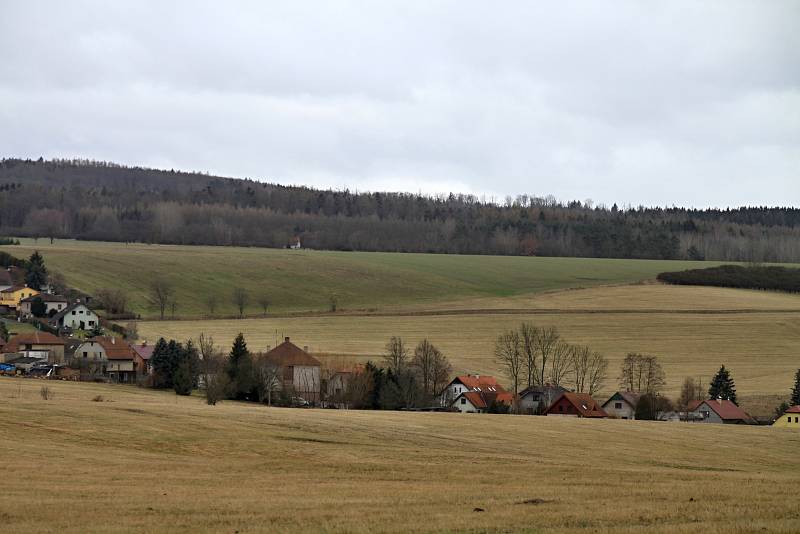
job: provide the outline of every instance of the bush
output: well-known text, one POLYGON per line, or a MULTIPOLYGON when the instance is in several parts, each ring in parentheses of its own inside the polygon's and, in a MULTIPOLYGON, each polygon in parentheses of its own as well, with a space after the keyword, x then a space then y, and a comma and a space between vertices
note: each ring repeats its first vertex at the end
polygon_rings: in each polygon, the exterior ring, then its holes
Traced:
POLYGON ((43 400, 50 400, 54 398, 54 392, 50 390, 48 386, 42 386, 40 390, 40 395, 43 400))

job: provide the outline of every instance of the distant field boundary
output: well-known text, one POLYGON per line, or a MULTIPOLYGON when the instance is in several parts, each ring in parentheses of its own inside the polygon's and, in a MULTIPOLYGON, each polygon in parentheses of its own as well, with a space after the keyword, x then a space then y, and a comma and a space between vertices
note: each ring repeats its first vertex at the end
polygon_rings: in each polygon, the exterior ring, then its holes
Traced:
POLYGON ((184 317, 166 318, 162 321, 156 318, 142 318, 139 322, 170 322, 183 321, 188 322, 226 320, 283 319, 313 317, 399 317, 497 315, 582 315, 601 314, 616 315, 637 314, 672 315, 679 314, 706 315, 774 314, 800 314, 800 309, 725 309, 711 310, 689 309, 617 309, 609 308, 587 309, 539 308, 493 308, 491 309, 462 309, 440 310, 400 311, 358 311, 320 312, 303 312, 283 314, 251 315, 240 317, 184 317))

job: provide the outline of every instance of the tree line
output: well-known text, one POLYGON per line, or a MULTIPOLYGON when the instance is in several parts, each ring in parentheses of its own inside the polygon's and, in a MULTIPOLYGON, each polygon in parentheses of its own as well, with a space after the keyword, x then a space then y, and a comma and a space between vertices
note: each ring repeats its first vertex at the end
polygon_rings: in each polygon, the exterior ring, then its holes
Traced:
POLYGON ((282 247, 298 236, 304 246, 318 249, 555 256, 717 260, 724 261, 800 261, 800 209, 752 207, 725 210, 596 206, 590 201, 560 202, 550 196, 521 195, 498 200, 459 194, 425 196, 417 194, 324 190, 210 176, 206 174, 146 169, 85 160, 38 160, 0 159, 0 232, 9 235, 155 243, 282 247))
POLYGON ((711 286, 782 291, 795 293, 800 292, 800 269, 775 266, 753 266, 723 265, 718 267, 661 273, 657 276, 658 280, 671 284, 711 286))

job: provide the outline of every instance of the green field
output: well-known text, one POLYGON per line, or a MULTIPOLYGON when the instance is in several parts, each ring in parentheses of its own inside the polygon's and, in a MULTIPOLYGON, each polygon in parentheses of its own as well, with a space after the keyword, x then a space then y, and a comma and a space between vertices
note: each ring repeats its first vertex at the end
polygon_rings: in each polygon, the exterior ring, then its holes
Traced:
POLYGON ((163 276, 174 284, 178 303, 177 314, 182 317, 204 317, 208 312, 205 301, 209 294, 216 295, 219 304, 215 316, 233 316, 238 313, 232 299, 233 288, 241 287, 249 291, 248 315, 261 314, 257 298, 266 294, 271 302, 270 311, 276 313, 328 311, 331 294, 336 294, 340 309, 349 310, 454 305, 466 299, 503 298, 569 288, 626 283, 652 279, 660 272, 711 265, 706 262, 479 256, 319 251, 228 247, 151 245, 58 240, 52 245, 46 240, 22 239, 22 246, 6 246, 1 249, 20 257, 27 257, 36 249, 42 253, 48 268, 63 272, 69 285, 90 293, 102 288, 120 287, 129 294, 132 310, 144 316, 153 316, 158 313, 148 301, 148 285, 155 275, 163 276))
POLYGON ((10 533, 49 532, 73 533, 160 532, 482 532, 627 533, 768 532, 789 534, 800 531, 800 512, 797 508, 799 432, 782 428, 501 415, 285 409, 228 402, 208 407, 201 399, 129 386, 0 378, 0 454, 3 458, 0 530, 10 533), (46 383, 55 399, 41 400, 39 390, 46 383))

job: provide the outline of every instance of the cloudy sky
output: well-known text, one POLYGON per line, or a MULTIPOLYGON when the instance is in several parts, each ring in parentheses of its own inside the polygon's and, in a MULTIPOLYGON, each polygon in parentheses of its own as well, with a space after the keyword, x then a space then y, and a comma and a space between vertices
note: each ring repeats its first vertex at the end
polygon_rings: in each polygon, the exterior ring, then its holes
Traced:
POLYGON ((708 2, 487 2, 422 0, 342 2, 9 2, 0 2, 0 156, 86 157, 130 164, 193 170, 286 183, 362 190, 455 191, 502 197, 524 193, 619 204, 718 206, 756 204, 800 206, 800 1, 708 2))

